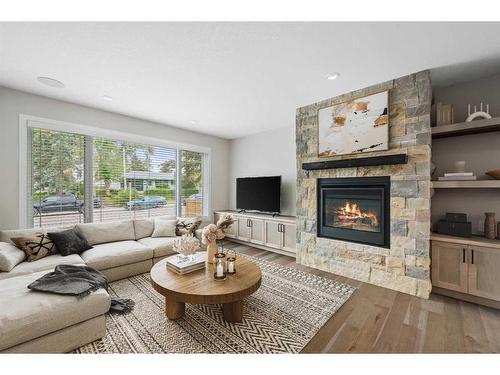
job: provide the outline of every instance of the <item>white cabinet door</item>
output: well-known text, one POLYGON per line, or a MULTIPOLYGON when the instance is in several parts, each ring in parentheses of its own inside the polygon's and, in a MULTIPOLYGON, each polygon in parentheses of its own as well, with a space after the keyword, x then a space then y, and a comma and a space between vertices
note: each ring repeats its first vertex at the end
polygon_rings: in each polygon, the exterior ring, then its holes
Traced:
POLYGON ((282 243, 282 233, 279 231, 280 227, 279 223, 275 221, 266 221, 265 224, 265 245, 272 248, 281 249, 282 243))
POLYGON ((249 219, 250 229, 250 242, 258 244, 264 244, 265 239, 264 232, 264 220, 251 218, 253 219, 249 219))
POLYGON ((250 240, 250 232, 249 219, 246 217, 238 217, 237 222, 237 239, 248 241, 250 240))
POLYGON ((281 225, 282 239, 282 250, 284 250, 290 252, 296 253, 296 224, 286 223, 282 223, 281 225))

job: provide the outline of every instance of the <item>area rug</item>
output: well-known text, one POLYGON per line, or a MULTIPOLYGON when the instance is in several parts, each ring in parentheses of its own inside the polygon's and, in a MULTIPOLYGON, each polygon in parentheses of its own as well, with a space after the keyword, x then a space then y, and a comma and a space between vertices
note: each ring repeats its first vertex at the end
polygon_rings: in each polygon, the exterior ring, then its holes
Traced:
POLYGON ((107 314, 107 332, 104 338, 77 349, 75 353, 298 353, 337 310, 347 301, 354 291, 354 287, 253 257, 246 256, 261 267, 263 276, 261 286, 258 291, 244 301, 244 317, 242 323, 228 323, 223 318, 220 305, 196 305, 186 304, 185 316, 177 321, 171 321, 166 318, 164 311, 164 297, 156 292, 151 285, 148 273, 114 282, 110 284, 110 294, 123 298, 132 298, 135 302, 135 309, 127 315, 107 314))

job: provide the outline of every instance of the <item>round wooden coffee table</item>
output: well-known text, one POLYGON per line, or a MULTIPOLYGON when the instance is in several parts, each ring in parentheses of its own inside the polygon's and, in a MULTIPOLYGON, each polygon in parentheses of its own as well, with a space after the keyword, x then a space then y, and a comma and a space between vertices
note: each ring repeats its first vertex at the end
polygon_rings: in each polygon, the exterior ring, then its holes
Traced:
POLYGON ((234 322, 241 322, 243 313, 243 305, 242 300, 256 291, 261 284, 261 270, 256 264, 240 256, 236 263, 237 273, 233 275, 228 275, 225 281, 214 281, 211 264, 207 268, 184 275, 179 275, 170 270, 166 269, 166 260, 162 260, 154 265, 150 272, 152 285, 156 291, 165 296, 166 307, 165 308, 167 317, 174 320, 183 317, 185 310, 185 303, 198 304, 222 304, 225 321, 234 322))

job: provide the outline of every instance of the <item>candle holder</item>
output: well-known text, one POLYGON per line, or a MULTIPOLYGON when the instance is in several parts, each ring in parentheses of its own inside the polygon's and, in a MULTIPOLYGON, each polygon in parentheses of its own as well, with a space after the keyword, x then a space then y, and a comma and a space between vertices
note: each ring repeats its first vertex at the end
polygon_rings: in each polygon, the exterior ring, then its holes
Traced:
POLYGON ((225 254, 224 247, 222 241, 220 241, 217 245, 217 253, 220 253, 225 254))
POLYGON ((233 250, 228 250, 227 254, 226 265, 227 273, 231 275, 236 273, 236 252, 233 250))
POLYGON ((225 254, 221 253, 217 253, 214 258, 213 263, 214 271, 213 269, 214 280, 219 281, 223 281, 226 279, 225 254))

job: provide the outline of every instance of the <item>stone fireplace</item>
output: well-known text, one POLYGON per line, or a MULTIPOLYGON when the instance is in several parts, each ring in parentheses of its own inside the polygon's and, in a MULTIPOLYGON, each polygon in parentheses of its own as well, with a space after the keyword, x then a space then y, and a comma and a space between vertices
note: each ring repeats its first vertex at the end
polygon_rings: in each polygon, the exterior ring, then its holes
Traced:
POLYGON ((431 290, 430 275, 430 207, 431 185, 430 178, 431 136, 430 125, 431 85, 429 71, 423 71, 296 109, 297 180, 297 263, 388 288, 427 298, 431 290), (326 158, 318 156, 318 110, 323 108, 352 99, 366 96, 389 89, 389 150, 359 154, 343 155, 326 158), (406 159, 400 163, 366 163, 366 158, 395 158, 401 155, 406 159), (367 177, 378 183, 365 189, 351 182, 371 181, 367 177), (303 167, 308 163, 317 164, 312 170, 303 167), (337 167, 328 167, 332 163, 337 167), (381 180, 384 186, 378 185, 381 180))
POLYGON ((390 248, 390 177, 355 177, 351 178, 318 179, 317 192, 317 228, 318 237, 336 239, 365 244, 390 248))

